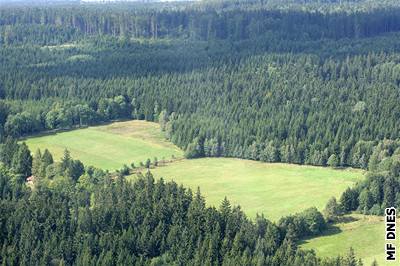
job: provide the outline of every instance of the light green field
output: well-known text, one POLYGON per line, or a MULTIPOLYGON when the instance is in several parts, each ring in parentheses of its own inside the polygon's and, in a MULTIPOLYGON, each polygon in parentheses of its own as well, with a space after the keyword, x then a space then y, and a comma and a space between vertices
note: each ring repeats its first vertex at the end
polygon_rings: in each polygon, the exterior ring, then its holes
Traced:
MULTIPOLYGON (((384 236, 385 228, 384 217, 356 215, 352 215, 356 220, 351 222, 338 224, 333 228, 328 229, 323 236, 304 241, 300 247, 304 249, 314 249, 320 257, 325 257, 341 255, 346 255, 351 246, 355 250, 356 256, 363 259, 364 265, 371 265, 371 264, 375 258, 379 265, 391 265, 385 262, 385 241, 384 236)), ((396 244, 397 248, 399 243, 396 244)))
POLYGON ((277 220, 282 216, 299 212, 307 208, 314 206, 322 210, 330 197, 334 196, 339 197, 344 190, 363 177, 362 171, 354 170, 336 170, 328 168, 282 164, 270 164, 246 160, 223 158, 205 158, 201 159, 178 161, 166 166, 160 167, 152 170, 153 175, 158 178, 162 177, 168 180, 173 180, 178 183, 196 190, 199 185, 202 194, 206 199, 207 203, 218 207, 226 195, 233 205, 240 205, 245 212, 251 217, 255 217, 256 213, 262 213, 270 219, 277 220))
POLYGON ((163 158, 170 159, 172 155, 178 158, 183 156, 182 151, 174 145, 166 140, 162 133, 158 124, 144 121, 130 121, 126 122, 118 122, 107 125, 82 129, 59 133, 51 135, 29 138, 26 142, 30 149, 34 152, 39 148, 42 150, 47 147, 52 153, 55 159, 61 158, 66 147, 75 159, 79 159, 87 165, 92 165, 104 169, 114 170, 120 168, 125 164, 130 164, 133 162, 137 165, 142 161, 156 157, 160 160, 163 158))

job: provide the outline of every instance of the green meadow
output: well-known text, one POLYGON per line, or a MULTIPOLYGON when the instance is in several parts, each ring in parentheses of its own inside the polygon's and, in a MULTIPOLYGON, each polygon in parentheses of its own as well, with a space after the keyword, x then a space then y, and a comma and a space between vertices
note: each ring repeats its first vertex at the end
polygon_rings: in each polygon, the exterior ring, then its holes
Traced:
MULTIPOLYGON (((195 190, 199 187, 208 204, 217 207, 226 195, 233 205, 240 205, 246 214, 254 218, 257 213, 262 213, 268 218, 276 221, 282 216, 299 212, 307 208, 314 206, 322 210, 330 197, 334 196, 339 197, 346 188, 353 185, 364 176, 362 171, 351 169, 340 170, 329 168, 283 164, 279 163, 271 164, 247 160, 227 158, 205 158, 193 160, 178 160, 151 170, 156 178, 163 178, 174 181, 195 190)), ((74 158, 79 159, 87 165, 91 165, 104 169, 114 170, 133 162, 137 165, 141 162, 156 157, 160 159, 183 158, 183 152, 174 145, 166 140, 158 124, 144 121, 117 122, 112 124, 29 138, 26 142, 32 151, 47 148, 51 151, 56 159, 61 158, 65 149, 69 150, 74 158)))
MULTIPOLYGON (((155 178, 162 178, 173 181, 195 190, 199 187, 208 205, 218 207, 225 196, 230 200, 232 205, 240 205, 245 213, 252 218, 262 213, 269 219, 276 221, 283 216, 296 213, 313 206, 322 210, 330 197, 339 197, 344 190, 363 178, 363 171, 352 169, 338 169, 277 163, 272 164, 240 159, 226 158, 204 158, 192 160, 177 160, 151 170, 155 178)), ((142 161, 156 157, 160 159, 183 158, 183 152, 173 144, 167 141, 158 124, 144 121, 127 121, 105 125, 29 138, 26 142, 32 151, 48 148, 53 154, 56 159, 61 158, 65 149, 69 150, 74 158, 80 159, 84 164, 111 170, 119 169, 124 164, 129 164, 133 162, 137 165, 142 161)), ((375 258, 382 264, 384 255, 382 234, 383 224, 378 217, 355 216, 354 221, 331 227, 323 236, 303 241, 301 247, 307 249, 315 249, 320 256, 329 256, 345 254, 350 246, 354 247, 357 255, 369 263, 375 258)))
POLYGON ((385 228, 384 217, 358 215, 352 214, 348 222, 340 223, 330 227, 322 236, 302 241, 301 248, 306 249, 314 249, 319 256, 324 257, 330 257, 340 255, 346 255, 350 247, 354 249, 356 256, 363 259, 364 265, 371 265, 375 258, 379 265, 388 265, 385 261, 385 228))
POLYGON ((208 204, 217 207, 226 195, 233 205, 240 205, 245 212, 251 217, 255 217, 257 213, 262 213, 268 218, 276 221, 282 216, 299 212, 307 208, 314 206, 321 210, 325 207, 328 200, 331 196, 339 197, 346 188, 353 185, 363 177, 363 172, 351 169, 337 170, 329 168, 283 164, 279 163, 271 164, 246 160, 226 158, 206 158, 193 160, 183 160, 161 167, 152 170, 153 175, 157 178, 163 177, 167 180, 171 180, 195 190, 199 187, 208 204))
POLYGON ((183 152, 177 147, 166 140, 157 123, 141 121, 128 121, 126 122, 118 122, 107 125, 85 128, 43 136, 33 137, 26 140, 26 143, 33 152, 39 148, 42 149, 48 148, 52 153, 56 160, 62 157, 64 150, 68 149, 73 157, 80 160, 87 165, 92 165, 104 169, 114 170, 120 168, 125 164, 129 165, 133 162, 137 165, 142 161, 156 157, 160 160, 164 158, 169 159, 173 156, 178 158, 183 156, 183 152))

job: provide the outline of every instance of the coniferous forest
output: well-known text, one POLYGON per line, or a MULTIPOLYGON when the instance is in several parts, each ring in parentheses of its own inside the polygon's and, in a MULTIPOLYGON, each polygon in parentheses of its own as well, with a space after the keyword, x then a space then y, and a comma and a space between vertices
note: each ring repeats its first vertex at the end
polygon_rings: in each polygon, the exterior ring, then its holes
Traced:
POLYGON ((393 0, 283 0, 205 0, 196 2, 89 4, 67 2, 47 4, 0 4, 0 262, 4 265, 351 265, 362 265, 350 250, 346 257, 320 258, 314 252, 297 249, 298 238, 319 235, 330 222, 315 207, 272 223, 261 214, 251 221, 238 206, 231 206, 229 199, 223 200, 218 208, 208 207, 201 193, 170 182, 154 179, 151 173, 144 174, 134 182, 128 182, 121 173, 110 173, 84 164, 66 152, 62 158, 54 158, 49 151, 33 152, 18 139, 42 132, 73 129, 117 120, 132 119, 158 122, 169 140, 185 151, 185 158, 229 157, 263 161, 365 169, 368 173, 365 180, 346 190, 336 204, 342 213, 357 211, 367 214, 383 215, 385 207, 400 207, 400 2, 393 0), (26 184, 26 178, 33 175, 38 179, 32 187, 26 184), (56 176, 61 177, 50 185, 45 181, 56 176))

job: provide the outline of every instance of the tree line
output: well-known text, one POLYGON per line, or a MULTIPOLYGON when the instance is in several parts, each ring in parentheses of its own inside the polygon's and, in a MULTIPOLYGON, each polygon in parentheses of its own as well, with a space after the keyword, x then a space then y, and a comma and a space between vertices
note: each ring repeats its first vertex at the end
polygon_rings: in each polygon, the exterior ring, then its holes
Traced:
POLYGON ((399 10, 387 0, 378 7, 369 1, 348 1, 334 5, 312 1, 286 1, 281 5, 275 1, 212 1, 188 7, 177 5, 159 8, 123 10, 125 5, 116 5, 110 9, 95 5, 78 9, 74 6, 34 7, 0 7, 0 14, 0 248, 0 263, 8 265, 32 264, 177 265, 344 265, 360 265, 351 250, 346 258, 320 259, 311 251, 298 250, 295 243, 298 239, 317 235, 344 213, 354 211, 379 215, 386 206, 400 207, 399 132, 400 99, 399 10), (253 222, 225 198, 219 208, 207 207, 202 196, 171 182, 155 181, 149 173, 132 183, 125 180, 126 167, 112 174, 84 165, 66 152, 60 161, 55 161, 49 151, 37 151, 32 155, 27 146, 14 139, 47 130, 68 129, 111 121, 118 119, 136 119, 159 122, 167 137, 184 150, 188 158, 225 156, 272 162, 282 162, 339 167, 351 166, 370 170, 366 180, 345 191, 339 199, 330 199, 323 214, 314 208, 283 218, 276 224, 259 215, 253 222))
POLYGON ((397 120, 399 112, 399 89, 400 71, 397 54, 372 54, 322 61, 315 56, 286 54, 256 56, 185 73, 173 73, 131 78, 127 77, 116 77, 108 79, 64 76, 54 79, 50 73, 46 80, 34 78, 38 73, 26 71, 26 78, 5 70, 3 87, 5 98, 0 109, 1 135, 17 137, 45 130, 66 129, 119 119, 137 119, 161 122, 168 138, 184 150, 188 158, 203 157, 234 157, 271 162, 284 162, 339 167, 351 166, 359 168, 367 168, 375 146, 384 139, 398 140, 400 130, 397 120), (41 100, 36 100, 36 92, 41 100), (27 79, 32 79, 28 86, 27 79))
POLYGON ((251 39, 261 35, 272 34, 286 39, 357 38, 369 37, 400 30, 399 12, 399 6, 383 5, 379 8, 369 2, 365 2, 361 8, 352 8, 351 2, 348 7, 337 12, 337 7, 325 10, 312 5, 307 8, 294 8, 286 3, 281 3, 277 6, 269 7, 268 3, 254 3, 245 1, 237 5, 225 3, 221 4, 204 2, 199 4, 189 5, 183 4, 170 7, 149 9, 126 5, 124 9, 119 6, 104 8, 93 5, 37 7, 21 7, 5 6, 0 9, 0 43, 8 45, 30 42, 41 44, 60 43, 78 39, 87 36, 108 35, 123 38, 178 38, 202 40, 238 40, 251 39), (345 12, 349 10, 354 12, 345 12))
MULTIPOLYGON (((330 28, 321 35, 298 38, 285 28, 282 32, 257 33, 247 39, 211 39, 206 42, 175 37, 171 40, 134 40, 110 37, 107 33, 87 38, 79 34, 76 42, 68 43, 61 37, 55 46, 41 46, 24 39, 24 45, 13 44, 0 46, 0 138, 7 136, 18 137, 46 130, 74 128, 119 119, 141 119, 158 122, 162 116, 168 138, 185 151, 188 158, 208 156, 238 157, 269 162, 284 162, 304 164, 367 168, 374 147, 383 139, 399 139, 398 112, 400 75, 397 34, 366 38, 351 36, 347 39, 330 40, 329 31, 340 27, 334 23, 328 23, 330 28)), ((34 28, 36 24, 50 25, 60 16, 91 14, 93 19, 101 20, 103 14, 115 16, 122 11, 116 7, 109 10, 95 6, 76 11, 73 7, 56 7, 47 8, 18 8, 4 16, 3 25, 34 28)), ((231 3, 222 8, 223 12, 219 16, 225 12, 244 12, 243 18, 250 19, 258 17, 245 13, 252 10, 269 19, 288 16, 286 23, 277 22, 277 31, 285 23, 296 32, 305 32, 294 27, 301 25, 314 32, 315 7, 306 6, 307 19, 297 17, 297 9, 281 14, 282 10, 257 7, 239 1, 240 7, 232 9, 231 3)), ((366 16, 365 21, 373 21, 379 15, 390 21, 392 15, 380 11, 378 15, 366 4, 360 4, 366 9, 362 12, 323 12, 323 16, 366 16)), ((158 12, 180 12, 187 15, 213 4, 186 9, 158 9, 158 12)), ((135 18, 150 14, 141 9, 130 14, 135 18)), ((61 23, 58 28, 64 29, 68 27, 61 23)))
POLYGON ((368 167, 369 171, 365 181, 361 182, 353 188, 348 189, 341 195, 340 202, 343 211, 347 212, 354 211, 358 211, 365 214, 379 215, 383 215, 385 208, 393 207, 398 208, 400 207, 400 144, 399 140, 384 140, 375 147, 371 156, 368 167))
POLYGON ((314 252, 297 249, 293 235, 301 236, 318 234, 327 226, 323 217, 314 207, 302 213, 282 219, 279 224, 274 224, 260 215, 253 221, 249 220, 239 206, 231 206, 226 197, 218 208, 207 206, 199 190, 195 193, 173 182, 155 181, 150 172, 133 182, 129 182, 121 175, 114 175, 92 167, 86 167, 78 160, 73 160, 67 150, 57 163, 47 149, 43 153, 39 150, 32 156, 24 143, 20 144, 9 138, 0 148, 0 237, 0 262, 5 265, 24 265, 28 264, 55 265, 163 265, 167 264, 186 265, 230 265, 238 263, 242 265, 363 265, 355 257, 352 249, 347 256, 328 259, 319 259, 314 252), (34 173, 33 183, 27 185, 24 179, 34 173))

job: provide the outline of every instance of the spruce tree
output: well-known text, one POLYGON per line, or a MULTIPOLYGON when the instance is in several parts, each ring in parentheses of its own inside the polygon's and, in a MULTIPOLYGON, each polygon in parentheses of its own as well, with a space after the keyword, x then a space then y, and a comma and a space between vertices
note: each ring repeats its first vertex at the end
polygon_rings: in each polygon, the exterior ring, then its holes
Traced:
POLYGON ((12 164, 11 166, 14 172, 18 174, 22 175, 22 177, 27 177, 31 175, 32 165, 32 158, 31 153, 26 144, 22 143, 23 144, 20 144, 17 151, 14 155, 12 160, 12 164))

